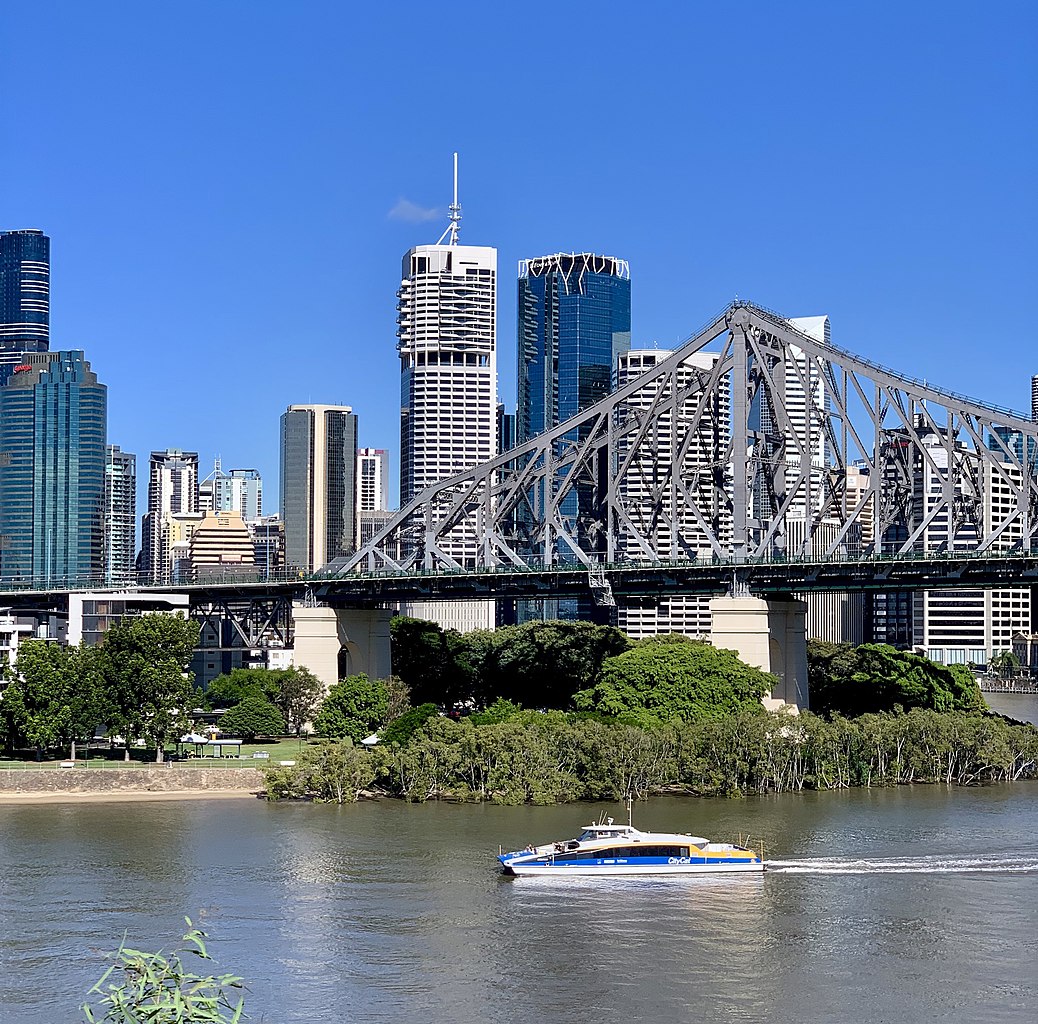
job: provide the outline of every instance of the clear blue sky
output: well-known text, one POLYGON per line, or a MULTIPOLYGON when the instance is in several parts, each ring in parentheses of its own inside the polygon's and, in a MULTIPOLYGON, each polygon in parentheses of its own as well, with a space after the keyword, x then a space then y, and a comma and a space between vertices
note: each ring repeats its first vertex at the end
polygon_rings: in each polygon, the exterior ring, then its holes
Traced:
POLYGON ((404 250, 439 237, 449 200, 452 150, 461 151, 462 241, 499 247, 499 394, 514 407, 515 265, 520 258, 563 250, 596 250, 631 261, 633 344, 672 347, 738 294, 790 316, 829 313, 835 343, 904 371, 984 399, 1025 409, 1038 360, 1035 325, 1038 9, 1027 3, 818 3, 373 4, 212 0, 156 4, 38 1, 2 5, 0 228, 40 227, 52 237, 52 348, 83 348, 109 391, 109 440, 137 453, 144 474, 149 450, 177 446, 263 472, 268 511, 277 506, 278 419, 288 403, 350 403, 360 417, 360 444, 390 448, 397 473, 399 378, 395 341, 395 296, 404 250))

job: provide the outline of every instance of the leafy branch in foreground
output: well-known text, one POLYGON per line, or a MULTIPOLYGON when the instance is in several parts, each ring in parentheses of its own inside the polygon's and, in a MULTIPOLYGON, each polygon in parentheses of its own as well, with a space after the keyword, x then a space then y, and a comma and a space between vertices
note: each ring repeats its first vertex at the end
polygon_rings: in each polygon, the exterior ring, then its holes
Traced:
POLYGON ((81 1008, 88 1024, 237 1024, 248 1016, 244 1014, 244 998, 229 991, 243 988, 243 979, 230 974, 204 976, 187 971, 180 954, 189 954, 203 960, 211 960, 206 947, 206 933, 194 926, 189 918, 184 918, 189 928, 182 940, 185 946, 166 957, 160 952, 150 953, 128 948, 123 942, 114 957, 115 961, 90 990, 89 994, 102 997, 95 1008, 86 1002, 81 1008))

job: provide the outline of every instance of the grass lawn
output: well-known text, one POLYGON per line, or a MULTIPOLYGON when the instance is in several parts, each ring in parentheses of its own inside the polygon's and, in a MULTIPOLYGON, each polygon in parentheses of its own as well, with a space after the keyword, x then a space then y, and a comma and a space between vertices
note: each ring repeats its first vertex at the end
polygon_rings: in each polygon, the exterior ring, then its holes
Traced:
MULTIPOLYGON (((307 741, 292 736, 255 743, 244 743, 239 746, 223 748, 225 755, 220 757, 206 756, 194 757, 195 744, 182 744, 183 759, 176 759, 177 745, 166 744, 165 757, 184 767, 201 767, 221 765, 228 767, 260 767, 283 760, 295 760, 307 741), (267 752, 268 758, 254 758, 253 753, 267 752)), ((76 767, 93 769, 146 767, 155 764, 154 752, 138 748, 131 749, 131 762, 124 761, 122 747, 110 750, 105 746, 91 744, 89 750, 81 745, 77 747, 76 767)), ((0 757, 0 770, 17 769, 58 768, 62 761, 67 760, 67 751, 65 757, 47 756, 41 762, 32 757, 0 757)), ((212 747, 202 748, 212 754, 212 747)))

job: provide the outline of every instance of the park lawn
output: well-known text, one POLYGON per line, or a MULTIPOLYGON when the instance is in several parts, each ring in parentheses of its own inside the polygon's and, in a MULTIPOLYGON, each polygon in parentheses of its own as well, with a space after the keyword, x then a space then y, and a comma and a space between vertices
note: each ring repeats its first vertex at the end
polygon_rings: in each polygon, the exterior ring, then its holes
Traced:
MULTIPOLYGON (((234 766, 262 766, 268 763, 295 759, 307 741, 293 736, 253 743, 243 743, 239 749, 220 757, 209 756, 176 758, 176 744, 166 744, 165 758, 180 766, 197 767, 217 765, 234 766), (252 754, 266 751, 268 758, 254 758, 252 754)), ((96 768, 149 767, 155 764, 154 751, 141 748, 132 748, 132 760, 125 762, 121 746, 110 750, 104 746, 104 756, 98 756, 98 745, 90 744, 90 757, 81 756, 84 751, 81 746, 76 759, 77 768, 96 768)), ((0 770, 17 769, 58 768, 62 762, 68 760, 66 753, 60 756, 52 754, 39 761, 32 757, 0 757, 0 770)), ((184 751, 193 755, 194 745, 184 744, 184 751)))

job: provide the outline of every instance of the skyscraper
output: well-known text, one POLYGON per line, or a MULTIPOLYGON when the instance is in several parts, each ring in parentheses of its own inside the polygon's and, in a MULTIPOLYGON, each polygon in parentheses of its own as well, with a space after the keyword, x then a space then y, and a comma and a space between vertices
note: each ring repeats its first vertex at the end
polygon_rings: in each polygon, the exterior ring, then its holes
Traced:
POLYGON ((0 231, 0 362, 10 365, 13 361, 4 355, 26 352, 46 352, 49 347, 49 313, 50 239, 39 229, 0 231))
MULTIPOLYGON (((606 396, 613 386, 619 357, 631 348, 631 287, 629 265, 623 259, 586 253, 562 253, 520 261, 518 277, 518 332, 517 400, 515 442, 519 445, 550 429, 606 396)), ((561 509, 583 549, 593 551, 601 541, 591 525, 602 518, 590 488, 580 484, 563 500, 561 509)), ((569 600, 564 602, 520 603, 520 617, 589 617, 592 613, 590 602, 569 600)), ((561 560, 573 558, 567 547, 557 552, 561 560)), ((579 431, 567 440, 580 441, 579 431)))
POLYGON ((104 522, 104 582, 111 587, 130 585, 135 582, 136 526, 136 459, 134 454, 122 451, 118 445, 107 445, 105 464, 104 522))
POLYGON ((334 559, 352 552, 356 541, 356 502, 357 418, 349 406, 311 405, 291 405, 281 417, 280 439, 280 505, 285 534, 285 559, 288 566, 310 571, 318 570, 334 559))
POLYGON ((1034 375, 1031 380, 1031 397, 1032 419, 1038 422, 1038 375, 1034 375))
MULTIPOLYGON (((673 396, 669 377, 642 387, 625 403, 625 411, 648 410, 657 405, 650 438, 634 455, 619 487, 628 515, 658 560, 711 558, 714 554, 705 526, 724 544, 731 542, 732 520, 727 498, 730 482, 727 451, 731 430, 730 377, 722 376, 715 391, 701 393, 719 357, 716 353, 700 352, 688 356, 674 376, 678 392, 688 395, 676 403, 657 404, 661 389, 666 400, 673 396), (680 466, 680 488, 667 486, 669 467, 684 445, 685 453, 680 466), (694 498, 699 515, 694 514, 680 491, 685 490, 694 498), (701 415, 696 415, 702 401, 708 403, 701 415)), ((648 598, 618 597, 618 626, 635 639, 673 631, 697 638, 711 633, 710 595, 672 594, 648 598)), ((618 384, 621 388, 672 355, 669 350, 634 350, 619 355, 618 384)), ((649 559, 626 530, 620 536, 624 558, 635 562, 649 559)), ((625 462, 630 449, 621 448, 620 456, 625 462)))
MULTIPOLYGON (((486 461, 496 455, 496 294, 497 250, 493 247, 458 245, 459 207, 455 161, 455 195, 448 228, 436 244, 415 246, 402 257, 402 280, 398 293, 398 349, 401 366, 401 438, 400 503, 405 505, 425 487, 486 461)), ((409 610, 462 630, 493 625, 493 601, 432 603, 409 610)), ((474 565, 480 539, 461 527, 444 540, 443 549, 461 565, 474 565)))
POLYGON ((238 511, 246 522, 259 519, 262 515, 262 477, 257 469, 231 469, 223 476, 215 481, 215 497, 214 510, 220 512, 238 511))
POLYGON ((140 561, 140 574, 142 582, 157 584, 168 584, 173 576, 172 535, 172 516, 198 513, 198 453, 172 449, 151 452, 149 466, 148 509, 142 521, 142 547, 140 561))
POLYGON ((0 576, 7 583, 22 579, 59 586, 67 580, 98 579, 102 574, 106 443, 106 387, 98 381, 81 350, 58 352, 27 353, 0 391, 0 468, 0 576))
POLYGON ((382 449, 360 448, 357 453, 357 513, 389 509, 389 462, 388 451, 382 449))
POLYGON ((610 393, 619 356, 631 348, 631 294, 629 266, 625 260, 588 253, 554 255, 520 261, 518 288, 518 401, 516 415, 516 442, 520 444, 569 418, 610 393))

